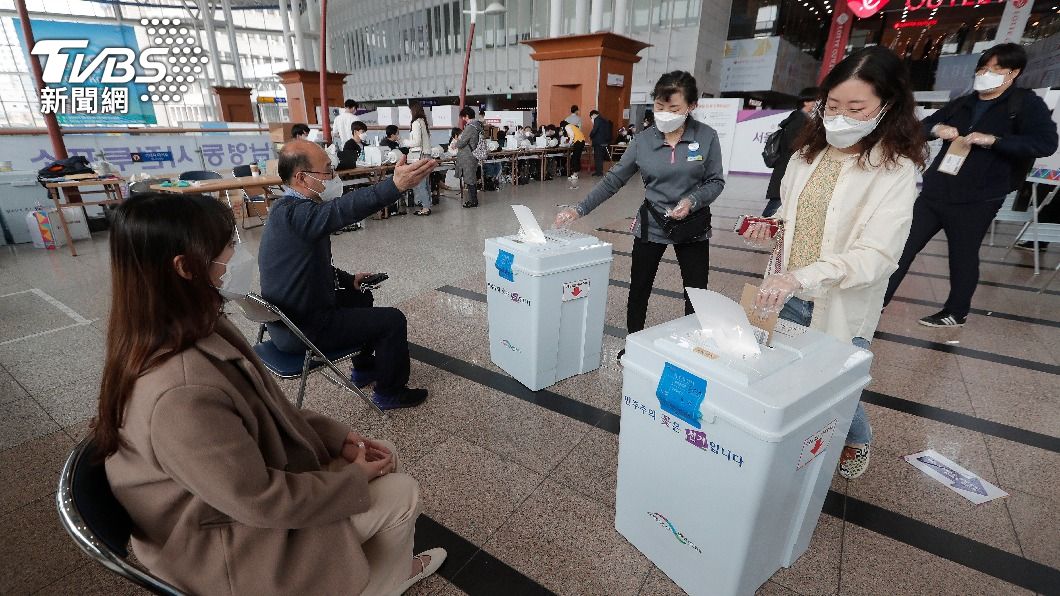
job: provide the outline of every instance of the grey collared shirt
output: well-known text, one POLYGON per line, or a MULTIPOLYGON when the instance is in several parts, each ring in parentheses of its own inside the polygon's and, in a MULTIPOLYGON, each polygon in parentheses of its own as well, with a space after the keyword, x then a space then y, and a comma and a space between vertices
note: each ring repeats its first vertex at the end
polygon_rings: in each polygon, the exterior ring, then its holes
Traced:
MULTIPOLYGON (((675 147, 671 147, 665 142, 664 135, 653 126, 634 137, 621 158, 576 208, 580 215, 586 215, 615 194, 639 171, 645 185, 645 197, 660 214, 676 206, 681 199, 688 198, 692 203, 692 212, 706 208, 723 192, 724 180, 721 152, 717 134, 710 126, 689 118, 683 135, 675 147)), ((669 244, 673 243, 654 219, 649 216, 647 239, 652 242, 669 244)), ((645 224, 638 218, 633 233, 640 237, 640 226, 645 224)))

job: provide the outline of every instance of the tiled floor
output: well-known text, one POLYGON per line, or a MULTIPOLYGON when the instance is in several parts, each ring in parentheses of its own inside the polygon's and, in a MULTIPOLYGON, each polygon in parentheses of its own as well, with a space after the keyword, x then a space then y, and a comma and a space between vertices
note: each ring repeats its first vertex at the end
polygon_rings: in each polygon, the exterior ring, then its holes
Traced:
MULTIPOLYGON (((490 363, 484 298, 483 239, 516 231, 509 203, 526 203, 546 222, 560 205, 582 197, 592 182, 587 177, 576 191, 560 180, 483 194, 483 207, 465 211, 450 197, 428 218, 396 218, 332 238, 337 265, 356 271, 387 271, 392 277, 376 295, 381 303, 400 306, 408 316, 413 350, 413 383, 431 389, 429 402, 382 423, 349 396, 316 376, 309 383, 306 406, 347 421, 367 434, 394 440, 422 485, 425 510, 417 540, 425 545, 446 544, 451 556, 441 575, 416 588, 414 594, 682 594, 679 588, 614 530, 615 471, 618 457, 617 425, 622 377, 614 357, 620 349, 630 265, 628 219, 640 200, 637 182, 574 227, 615 244, 602 368, 533 394, 490 363)), ((759 591, 759 595, 982 594, 1060 593, 1060 297, 1060 285, 1041 295, 1027 255, 1013 253, 1002 263, 1003 247, 983 247, 982 279, 968 328, 932 331, 914 323, 947 296, 945 242, 931 242, 884 316, 874 344, 873 383, 864 397, 875 432, 873 463, 865 477, 850 483, 836 477, 809 550, 792 568, 779 570, 759 591), (1005 489, 1010 497, 977 507, 900 460, 901 456, 931 448, 1005 489)), ((0 249, 0 533, 0 594, 121 594, 139 591, 87 560, 60 529, 53 505, 57 475, 65 455, 84 434, 96 402, 109 296, 106 233, 78 244, 79 257, 27 248, 0 249)), ((733 176, 716 208, 710 287, 734 298, 764 268, 765 258, 728 231, 735 216, 760 210, 765 179, 733 176)), ((648 314, 649 326, 682 314, 678 267, 671 260, 662 265, 648 314)), ((232 319, 250 336, 255 328, 235 314, 232 319)), ((255 248, 261 229, 244 233, 255 248)), ((1002 225, 998 241, 1004 243, 1013 228, 1002 225)), ((1056 251, 1045 255, 1045 266, 1056 266, 1056 251)))

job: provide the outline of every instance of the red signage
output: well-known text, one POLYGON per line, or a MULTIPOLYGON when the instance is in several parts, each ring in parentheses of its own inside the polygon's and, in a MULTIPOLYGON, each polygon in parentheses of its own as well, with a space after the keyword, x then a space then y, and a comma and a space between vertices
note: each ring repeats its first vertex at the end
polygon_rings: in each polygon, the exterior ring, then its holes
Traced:
POLYGON ((820 72, 818 78, 818 84, 822 81, 832 69, 836 65, 844 58, 846 49, 854 19, 854 15, 847 0, 836 0, 833 17, 826 44, 820 72))
POLYGON ((937 19, 928 19, 928 20, 897 22, 892 26, 896 29, 915 28, 924 28, 933 26, 938 23, 937 19))
POLYGON ((847 4, 851 11, 859 18, 869 18, 882 10, 889 0, 848 0, 847 4))
POLYGON ((978 5, 1003 3, 1005 0, 906 0, 906 10, 932 9, 936 9, 943 6, 952 7, 972 7, 978 5))

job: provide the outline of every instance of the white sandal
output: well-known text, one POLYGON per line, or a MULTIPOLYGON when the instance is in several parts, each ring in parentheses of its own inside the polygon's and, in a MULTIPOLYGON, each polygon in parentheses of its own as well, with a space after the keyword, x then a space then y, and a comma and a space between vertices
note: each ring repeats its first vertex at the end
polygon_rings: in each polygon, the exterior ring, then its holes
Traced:
POLYGON ((413 557, 421 563, 421 572, 410 578, 405 582, 396 590, 395 594, 400 595, 409 590, 412 586, 433 574, 437 571, 444 562, 447 556, 447 552, 442 548, 435 548, 419 554, 413 557), (424 556, 430 556, 430 563, 425 565, 423 561, 424 556))

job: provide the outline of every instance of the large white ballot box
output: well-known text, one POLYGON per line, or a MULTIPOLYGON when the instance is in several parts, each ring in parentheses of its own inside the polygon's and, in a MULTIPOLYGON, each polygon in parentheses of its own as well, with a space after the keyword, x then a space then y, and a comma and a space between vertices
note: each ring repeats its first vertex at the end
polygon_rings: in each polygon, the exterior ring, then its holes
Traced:
POLYGON ((818 520, 862 389, 869 383, 870 353, 806 327, 781 322, 771 348, 763 347, 758 359, 731 360, 705 337, 695 316, 689 316, 630 335, 626 344, 616 507, 616 529, 689 594, 717 596, 750 595, 781 567, 791 566, 806 550, 818 520))
POLYGON ((532 242, 520 235, 487 239, 485 243, 486 284, 491 361, 533 391, 540 390, 566 378, 597 369, 600 365, 610 267, 612 260, 612 245, 595 237, 563 229, 543 231, 544 242, 532 242))

